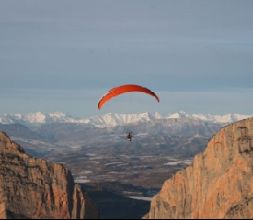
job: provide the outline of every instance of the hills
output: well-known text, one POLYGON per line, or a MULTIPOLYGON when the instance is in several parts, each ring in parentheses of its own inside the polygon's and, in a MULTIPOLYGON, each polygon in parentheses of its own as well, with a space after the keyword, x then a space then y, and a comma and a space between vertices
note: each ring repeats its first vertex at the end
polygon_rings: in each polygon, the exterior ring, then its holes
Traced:
MULTIPOLYGON (((160 181, 155 180, 153 186, 159 186, 164 179, 162 173, 168 173, 168 164, 174 161, 188 161, 195 153, 200 151, 207 141, 209 137, 221 127, 221 124, 217 124, 187 117, 182 112, 180 117, 173 116, 164 118, 157 114, 144 113, 142 114, 133 114, 129 115, 111 114, 92 118, 92 123, 71 123, 61 114, 54 118, 40 123, 32 117, 32 122, 27 120, 32 116, 21 116, 11 123, 0 124, 0 129, 8 132, 14 140, 23 146, 27 151, 35 156, 39 156, 55 162, 63 162, 69 165, 77 180, 85 182, 117 181, 119 176, 122 176, 121 180, 125 184, 129 184, 129 177, 133 175, 133 170, 138 173, 134 175, 140 174, 139 178, 135 178, 136 184, 145 184, 145 180, 154 174, 160 181), (125 138, 128 131, 132 131, 134 136, 131 145, 125 138), (83 174, 83 167, 90 173, 83 174), (149 172, 140 173, 147 169, 149 172), (167 159, 169 156, 173 161, 167 159)), ((176 163, 176 167, 180 167, 180 163, 176 163)), ((40 113, 38 118, 44 118, 40 113)))
POLYGON ((54 113, 50 114, 34 113, 24 115, 18 114, 1 116, 0 130, 4 130, 18 143, 24 147, 26 151, 33 155, 55 162, 62 162, 67 164, 74 174, 75 181, 85 183, 98 183, 117 182, 120 184, 133 184, 138 187, 140 186, 145 188, 149 191, 154 191, 153 188, 159 189, 164 180, 170 176, 174 171, 186 166, 195 154, 203 150, 211 136, 215 133, 228 122, 243 118, 248 116, 236 114, 230 114, 225 116, 197 115, 192 115, 182 112, 163 116, 158 113, 124 114, 109 114, 87 118, 77 118, 69 116, 63 113, 54 113), (133 131, 134 136, 131 145, 125 138, 128 131, 133 131), (152 178, 152 184, 145 184, 152 178))
MULTIPOLYGON (((0 124, 0 129, 9 130, 14 140, 21 144, 33 155, 38 155, 51 161, 63 163, 72 170, 74 178, 72 182, 88 185, 95 189, 103 188, 107 192, 112 192, 125 197, 143 199, 147 200, 158 192, 163 182, 166 181, 161 190, 154 198, 149 212, 145 218, 207 218, 217 218, 252 217, 252 194, 251 185, 252 181, 253 119, 251 118, 230 125, 215 122, 200 115, 194 117, 180 111, 165 118, 158 115, 146 114, 135 116, 138 120, 143 119, 137 123, 122 122, 122 118, 111 113, 109 118, 118 118, 117 124, 123 123, 119 126, 96 126, 90 123, 55 122, 31 123, 21 121, 22 123, 10 123, 0 124), (130 130, 134 132, 134 141, 130 144, 123 135, 130 130), (205 145, 209 146, 203 152, 196 156, 192 163, 192 157, 203 150, 205 145)), ((233 114, 222 121, 235 120, 244 116, 233 114)), ((6 214, 4 201, 0 201, 0 213, 6 214)), ((101 203, 103 210, 105 204, 101 203)), ((97 196, 93 197, 100 200, 97 196)))
MULTIPOLYGON (((194 116, 181 112, 165 116, 157 113, 153 113, 132 114, 128 115, 122 114, 110 114, 91 117, 88 122, 85 118, 81 124, 80 119, 69 116, 62 113, 55 113, 50 115, 38 113, 38 117, 31 115, 16 116, 6 115, 2 118, 2 122, 5 117, 5 123, 0 124, 0 129, 5 131, 19 144, 23 146, 25 150, 34 156, 40 157, 50 161, 64 163, 67 167, 71 169, 76 183, 104 186, 114 190, 127 196, 136 197, 148 197, 152 196, 158 192, 163 182, 178 170, 184 168, 192 161, 192 157, 203 150, 205 146, 213 135, 227 123, 217 123, 212 116, 204 115, 194 116), (130 131, 134 132, 133 142, 127 141, 126 134, 130 131), (6 122, 7 118, 12 121, 6 122)), ((222 117, 222 121, 236 120, 246 116, 234 114, 222 117)))
POLYGON ((253 169, 252 165, 253 159, 253 118, 249 118, 225 127, 215 134, 208 143, 206 149, 201 153, 194 157, 192 164, 186 168, 178 172, 165 182, 160 192, 153 198, 150 210, 146 217, 150 219, 168 219, 172 218, 187 219, 220 219, 225 218, 230 219, 253 218, 253 190, 252 186, 253 178, 253 169))

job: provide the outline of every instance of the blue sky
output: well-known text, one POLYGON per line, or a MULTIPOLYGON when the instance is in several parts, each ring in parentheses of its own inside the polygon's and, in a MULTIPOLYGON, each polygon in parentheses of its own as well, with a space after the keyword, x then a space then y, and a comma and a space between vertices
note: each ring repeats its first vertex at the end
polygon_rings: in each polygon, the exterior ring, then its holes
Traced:
POLYGON ((170 112, 182 110, 189 112, 218 113, 236 112, 243 113, 252 113, 253 103, 249 101, 253 94, 253 1, 239 0, 186 1, 134 0, 123 1, 119 0, 85 1, 45 0, 41 1, 25 0, 0 0, 0 98, 1 104, 0 113, 6 113, 40 111, 48 112, 55 111, 61 111, 76 115, 93 115, 98 113, 96 107, 97 101, 103 93, 113 86, 125 83, 137 83, 149 87, 161 95, 161 104, 157 104, 149 97, 131 94, 115 100, 104 108, 102 113, 113 112, 138 112, 151 111, 170 112))

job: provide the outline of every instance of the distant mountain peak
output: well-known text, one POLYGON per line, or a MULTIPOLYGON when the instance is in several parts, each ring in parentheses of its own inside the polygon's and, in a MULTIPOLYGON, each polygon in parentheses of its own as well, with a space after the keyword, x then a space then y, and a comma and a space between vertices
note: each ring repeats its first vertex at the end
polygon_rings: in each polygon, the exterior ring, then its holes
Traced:
POLYGON ((182 111, 180 111, 169 115, 168 118, 172 119, 187 118, 191 116, 186 113, 187 112, 182 111))
POLYGON ((83 118, 85 117, 73 117, 62 112, 55 112, 47 114, 40 112, 31 113, 25 114, 5 114, 0 117, 0 124, 11 124, 18 123, 22 124, 35 125, 49 123, 66 123, 85 124, 89 124, 93 126, 100 127, 112 127, 139 123, 150 122, 162 119, 170 120, 171 119, 187 119, 203 121, 211 122, 221 124, 225 124, 234 122, 250 117, 250 115, 246 115, 236 114, 235 113, 223 115, 199 114, 189 114, 183 111, 179 111, 165 116, 157 112, 153 113, 148 112, 132 114, 108 113, 104 115, 98 115, 91 117, 83 118))

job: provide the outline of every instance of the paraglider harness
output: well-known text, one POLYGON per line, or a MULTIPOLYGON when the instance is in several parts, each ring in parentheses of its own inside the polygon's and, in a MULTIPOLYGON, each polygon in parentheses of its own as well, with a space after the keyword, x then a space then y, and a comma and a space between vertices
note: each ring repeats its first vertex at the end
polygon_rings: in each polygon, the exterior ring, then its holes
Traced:
POLYGON ((129 132, 127 136, 127 141, 128 139, 131 143, 133 138, 133 133, 131 132, 129 132))

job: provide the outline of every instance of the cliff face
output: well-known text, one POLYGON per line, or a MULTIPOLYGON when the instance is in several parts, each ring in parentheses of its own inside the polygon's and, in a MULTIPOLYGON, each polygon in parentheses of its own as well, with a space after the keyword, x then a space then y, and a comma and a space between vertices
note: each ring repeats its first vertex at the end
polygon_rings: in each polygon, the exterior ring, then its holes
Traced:
POLYGON ((6 219, 7 218, 5 205, 4 201, 1 201, 0 199, 0 219, 6 219))
POLYGON ((178 172, 164 184, 159 194, 153 198, 150 211, 145 218, 237 218, 253 218, 253 117, 231 125, 222 129, 211 139, 205 151, 194 158, 192 165, 183 170, 178 172))
POLYGON ((10 140, 6 134, 0 132, 0 218, 55 218, 59 219, 80 218, 96 218, 97 214, 96 210, 82 191, 79 185, 74 184, 73 178, 70 172, 63 165, 59 164, 49 163, 41 159, 36 159, 26 154, 20 146, 10 140))

